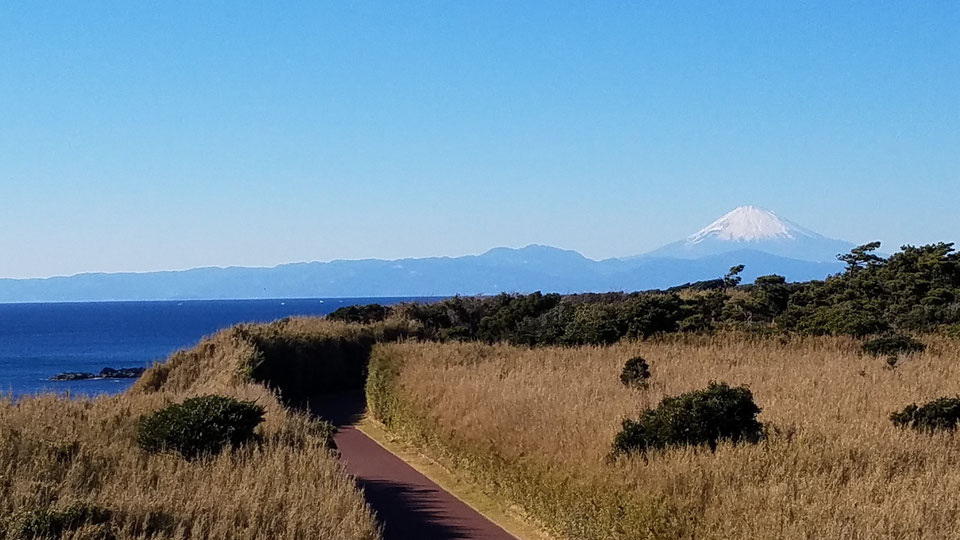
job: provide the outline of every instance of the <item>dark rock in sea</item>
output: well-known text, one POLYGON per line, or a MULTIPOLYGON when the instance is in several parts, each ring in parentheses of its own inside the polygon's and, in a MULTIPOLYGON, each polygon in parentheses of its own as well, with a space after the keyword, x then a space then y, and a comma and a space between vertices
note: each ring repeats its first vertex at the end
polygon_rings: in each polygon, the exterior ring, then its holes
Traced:
POLYGON ((99 377, 104 378, 136 378, 143 374, 146 368, 140 367, 132 367, 116 369, 104 367, 100 372, 99 377))
POLYGON ((142 367, 134 367, 114 369, 115 368, 104 367, 99 374, 75 372, 67 372, 61 373, 51 378, 52 381, 75 381, 95 379, 109 379, 138 378, 146 369, 142 367))
POLYGON ((61 373, 51 378, 52 381, 72 381, 85 380, 92 379, 98 377, 94 374, 90 373, 67 372, 61 373))

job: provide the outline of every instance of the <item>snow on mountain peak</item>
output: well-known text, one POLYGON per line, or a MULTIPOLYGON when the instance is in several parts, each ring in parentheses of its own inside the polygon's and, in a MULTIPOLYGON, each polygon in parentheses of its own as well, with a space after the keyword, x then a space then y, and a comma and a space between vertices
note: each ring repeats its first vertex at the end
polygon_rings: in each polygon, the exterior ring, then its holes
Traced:
POLYGON ((695 259, 742 250, 759 252, 797 260, 824 262, 834 262, 837 254, 847 252, 853 247, 851 243, 826 237, 778 216, 774 212, 754 206, 742 206, 728 213, 701 230, 685 239, 664 246, 647 254, 648 256, 687 259, 695 259))
POLYGON ((796 224, 778 217, 774 212, 754 206, 743 206, 733 210, 686 239, 688 244, 697 244, 709 238, 726 241, 745 242, 753 242, 765 240, 791 240, 799 237, 820 238, 821 236, 796 224))

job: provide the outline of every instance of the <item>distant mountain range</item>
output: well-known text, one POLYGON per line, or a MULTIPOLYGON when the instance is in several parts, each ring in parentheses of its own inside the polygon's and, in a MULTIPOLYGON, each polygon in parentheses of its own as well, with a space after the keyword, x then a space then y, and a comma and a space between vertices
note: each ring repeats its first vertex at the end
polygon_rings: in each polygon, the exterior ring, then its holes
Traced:
POLYGON ((200 268, 182 271, 107 274, 95 273, 40 279, 0 279, 0 302, 325 297, 428 296, 467 295, 541 291, 562 293, 642 290, 669 287, 684 283, 721 277, 734 265, 745 264, 744 279, 748 283, 760 275, 775 273, 794 281, 820 279, 842 270, 834 255, 849 251, 853 244, 821 236, 757 207, 739 207, 692 236, 642 256, 593 260, 573 251, 535 244, 520 249, 496 248, 475 256, 380 260, 376 259, 284 264, 271 268, 200 268))

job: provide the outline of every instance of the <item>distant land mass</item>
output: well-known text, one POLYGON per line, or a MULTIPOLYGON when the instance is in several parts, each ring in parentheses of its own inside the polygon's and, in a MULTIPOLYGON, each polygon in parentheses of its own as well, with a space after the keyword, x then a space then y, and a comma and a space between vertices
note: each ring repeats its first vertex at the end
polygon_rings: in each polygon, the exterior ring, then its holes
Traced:
POLYGON ((734 265, 745 264, 744 282, 750 282, 760 275, 779 274, 791 281, 819 280, 844 269, 834 256, 855 246, 848 242, 826 238, 757 207, 739 207, 688 238, 647 254, 633 257, 592 260, 574 251, 539 245, 518 248, 494 248, 480 255, 389 260, 369 259, 285 264, 270 268, 228 267, 140 273, 92 273, 40 279, 0 279, 0 302, 35 302, 273 298, 429 296, 471 295, 537 291, 565 293, 648 290, 721 277, 734 265))

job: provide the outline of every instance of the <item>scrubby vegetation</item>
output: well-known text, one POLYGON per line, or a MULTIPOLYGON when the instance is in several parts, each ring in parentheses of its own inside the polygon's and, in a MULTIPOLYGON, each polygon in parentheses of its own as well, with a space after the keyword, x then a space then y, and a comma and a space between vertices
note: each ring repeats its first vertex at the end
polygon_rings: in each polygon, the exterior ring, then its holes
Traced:
POLYGON ((732 388, 725 383, 711 382, 708 388, 689 392, 673 397, 665 397, 656 408, 645 410, 638 420, 624 420, 621 431, 614 437, 613 447, 614 454, 643 453, 649 450, 690 446, 707 445, 714 451, 719 441, 742 442, 757 442, 762 434, 763 426, 755 419, 760 412, 749 389, 743 386, 732 388))
POLYGON ((899 334, 891 334, 873 338, 864 342, 860 350, 864 353, 876 356, 896 356, 902 354, 908 354, 920 352, 926 349, 924 344, 911 336, 899 334))
POLYGON ((393 308, 389 306, 384 306, 380 304, 368 304, 360 305, 344 306, 330 313, 327 317, 332 320, 351 323, 367 324, 379 322, 383 321, 392 314, 393 308))
POLYGON ((356 485, 345 475, 330 448, 331 426, 288 406, 277 397, 284 388, 269 376, 276 372, 268 367, 277 362, 294 371, 306 357, 281 358, 289 349, 269 346, 288 337, 290 343, 309 342, 324 354, 314 357, 303 384, 339 381, 353 348, 338 346, 344 341, 385 339, 384 327, 356 327, 318 319, 292 319, 266 325, 248 325, 222 332, 148 370, 127 395, 89 399, 68 399, 50 396, 0 401, 0 538, 129 539, 199 538, 223 539, 300 538, 374 540, 380 538, 379 527, 356 485), (204 454, 204 459, 186 460, 175 454, 146 452, 137 445, 137 437, 144 434, 140 418, 152 418, 148 446, 182 450, 189 456, 204 454), (249 434, 254 424, 258 442, 217 454, 212 450, 220 441, 230 445, 249 434), (189 432, 198 428, 203 423, 203 436, 191 443, 189 432), (216 441, 205 439, 216 430, 216 441))
POLYGON ((902 427, 910 427, 917 430, 929 432, 940 431, 954 431, 960 423, 960 397, 955 398, 940 398, 929 402, 919 407, 914 403, 899 411, 892 414, 891 419, 895 425, 902 427))
MULTIPOLYGON (((430 340, 471 340, 539 346, 595 344, 610 344, 624 338, 646 338, 657 334, 679 332, 706 332, 731 329, 811 335, 846 335, 860 337, 891 332, 949 332, 960 324, 960 258, 951 244, 939 243, 919 247, 904 246, 901 251, 885 259, 874 254, 880 243, 871 243, 838 257, 848 264, 846 271, 822 281, 789 284, 782 276, 760 276, 753 284, 740 285, 740 265, 722 278, 695 283, 662 291, 568 295, 545 294, 507 295, 478 298, 457 297, 430 304, 412 303, 396 306, 386 318, 413 322, 418 336, 430 340)), ((343 320, 367 320, 363 315, 336 315, 343 320)), ((378 317, 388 311, 370 308, 378 317)))
POLYGON ((149 452, 174 451, 188 460, 218 454, 227 446, 236 447, 255 438, 255 429, 263 420, 264 408, 250 401, 240 401, 226 396, 208 395, 186 399, 183 403, 170 405, 141 419, 138 426, 137 441, 140 447, 149 452))
MULTIPOLYGON (((849 337, 788 337, 720 332, 713 335, 674 335, 608 346, 530 348, 474 343, 407 343, 379 346, 374 350, 367 390, 371 410, 391 431, 483 486, 489 493, 523 508, 560 538, 575 539, 884 538, 959 538, 960 447, 953 436, 899 429, 889 421, 890 413, 907 403, 953 394, 960 385, 960 347, 946 337, 925 336, 926 350, 893 372, 860 351, 860 341, 849 337), (764 424, 764 437, 755 444, 735 444, 718 436, 715 450, 682 445, 645 453, 627 453, 610 461, 610 445, 626 420, 654 408, 665 398, 702 390, 715 380, 730 382, 724 396, 745 384, 762 411, 755 420, 764 424), (618 382, 625 358, 647 358, 657 371, 648 389, 627 388, 618 382)), ((749 438, 759 433, 746 394, 736 393, 749 438)))
MULTIPOLYGON (((310 329, 305 321, 298 323, 288 321, 266 326, 241 327, 234 330, 255 347, 257 353, 246 366, 250 378, 279 391, 285 401, 292 404, 306 403, 312 395, 362 389, 366 379, 368 358, 378 335, 371 328, 354 325, 338 325, 334 334, 327 333, 322 325, 316 329, 310 329)), ((380 338, 389 339, 381 334, 380 338)))
POLYGON ((115 537, 109 527, 110 513, 105 509, 83 502, 76 502, 62 509, 41 508, 8 517, 5 525, 8 537, 20 540, 45 539, 56 539, 75 533, 88 540, 108 540, 115 537))
POLYGON ((625 363, 620 375, 621 384, 628 387, 639 388, 647 388, 651 374, 649 365, 643 357, 639 356, 635 356, 625 363))

